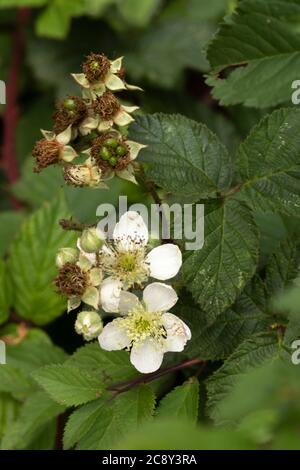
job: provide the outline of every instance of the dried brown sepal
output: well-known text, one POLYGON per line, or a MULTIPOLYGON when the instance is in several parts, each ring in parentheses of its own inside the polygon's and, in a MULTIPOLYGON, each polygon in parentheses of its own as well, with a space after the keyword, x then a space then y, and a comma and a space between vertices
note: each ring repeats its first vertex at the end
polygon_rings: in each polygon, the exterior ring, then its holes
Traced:
POLYGON ((87 274, 77 265, 73 263, 67 263, 59 269, 59 273, 54 282, 59 292, 63 295, 67 297, 78 296, 82 296, 87 286, 87 274))
POLYGON ((110 69, 111 64, 108 58, 104 54, 100 54, 90 53, 86 58, 86 59, 82 65, 82 70, 86 77, 90 83, 94 83, 104 79, 110 69))
POLYGON ((107 90, 102 96, 97 96, 93 104, 93 108, 96 114, 99 115, 102 120, 109 120, 113 119, 120 109, 120 101, 116 98, 114 94, 107 90))
POLYGON ((56 140, 49 141, 45 139, 40 139, 42 140, 37 141, 33 149, 32 154, 36 161, 36 166, 33 170, 38 173, 43 169, 51 165, 58 163, 59 159, 60 145, 56 140))
POLYGON ((69 125, 76 126, 78 125, 87 117, 88 111, 86 104, 83 99, 77 96, 68 96, 56 104, 56 109, 53 115, 54 123, 54 131, 57 133, 63 132, 69 125))

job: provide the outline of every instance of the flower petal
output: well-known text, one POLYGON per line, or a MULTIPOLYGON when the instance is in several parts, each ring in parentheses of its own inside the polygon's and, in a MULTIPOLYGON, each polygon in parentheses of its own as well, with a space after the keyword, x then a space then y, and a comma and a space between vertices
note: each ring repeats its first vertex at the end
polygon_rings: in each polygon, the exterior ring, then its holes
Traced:
POLYGON ((47 141, 51 141, 56 139, 56 135, 53 131, 49 131, 42 129, 41 128, 41 132, 43 136, 47 141))
POLYGON ((113 121, 100 121, 99 126, 98 124, 98 129, 100 132, 109 130, 113 125, 113 121))
POLYGON ((101 284, 103 277, 103 275, 101 269, 94 267, 96 268, 92 268, 89 273, 90 279, 91 284, 94 286, 98 286, 101 284))
POLYGON ((162 321, 167 333, 167 337, 165 341, 165 351, 179 352, 183 351, 187 341, 191 339, 191 332, 188 326, 179 318, 175 315, 169 312, 162 315, 162 321))
POLYGON ((143 294, 143 299, 149 312, 165 312, 170 309, 177 303, 178 297, 175 291, 171 286, 161 283, 156 282, 149 285, 144 289, 143 294))
POLYGON ((75 296, 68 299, 67 311, 69 312, 77 308, 81 303, 81 299, 78 297, 75 296))
POLYGON ((97 310, 99 307, 99 300, 100 296, 99 293, 99 289, 95 287, 88 287, 84 293, 82 297, 82 301, 86 304, 91 306, 97 310))
POLYGON ((72 127, 70 124, 63 132, 59 133, 56 137, 57 142, 58 142, 63 145, 67 145, 70 141, 72 136, 72 127))
POLYGON ((97 128, 99 124, 99 119, 94 117, 88 117, 82 121, 79 128, 81 135, 87 135, 93 130, 97 128))
POLYGON ((111 65, 110 69, 112 73, 115 73, 119 71, 122 67, 123 56, 122 56, 112 61, 111 60, 111 65))
POLYGON ((84 73, 74 74, 76 73, 72 74, 71 75, 79 85, 85 88, 89 88, 90 86, 90 85, 84 73))
POLYGON ((134 175, 134 169, 128 166, 126 169, 115 172, 118 177, 133 183, 137 185, 138 183, 134 175))
POLYGON ((130 106, 122 105, 122 109, 126 112, 131 114, 132 113, 138 110, 140 108, 137 106, 130 106))
POLYGON ((77 153, 74 148, 66 144, 61 151, 60 155, 62 160, 66 162, 70 162, 74 160, 77 156, 77 153))
POLYGON ((119 311, 119 307, 120 295, 122 288, 122 282, 111 277, 107 277, 103 282, 100 288, 100 300, 102 308, 105 312, 115 313, 119 311))
POLYGON ((133 245, 138 244, 143 246, 147 245, 149 236, 147 227, 141 215, 134 211, 129 211, 122 215, 119 221, 116 225, 113 232, 113 239, 118 242, 122 244, 124 249, 129 249, 133 245))
POLYGON ((134 118, 129 114, 128 113, 121 109, 113 119, 115 124, 121 127, 129 125, 130 123, 134 121, 134 118))
POLYGON ((156 279, 162 280, 166 280, 174 277, 178 272, 182 264, 182 255, 180 250, 177 245, 171 244, 166 244, 157 247, 151 250, 147 255, 146 260, 149 264, 150 268, 150 276, 156 279))
POLYGON ((114 91, 122 90, 126 89, 124 82, 118 76, 113 73, 109 73, 105 79, 105 84, 108 89, 114 91))
POLYGON ((131 91, 144 91, 141 87, 134 85, 133 85, 126 83, 126 89, 127 89, 131 91))
POLYGON ((122 291, 120 295, 119 308, 120 313, 127 315, 129 311, 134 309, 138 304, 139 300, 137 296, 131 293, 126 291, 122 291))
POLYGON ((147 147, 147 146, 133 141, 127 140, 126 143, 129 147, 130 151, 130 158, 131 160, 135 160, 142 149, 147 147))
POLYGON ((155 342, 148 339, 138 345, 134 345, 131 351, 130 360, 131 362, 138 371, 142 373, 150 373, 155 371, 159 369, 162 363, 163 359, 163 350, 160 344, 155 342))
POLYGON ((98 338, 101 348, 105 350, 111 351, 116 350, 120 350, 130 346, 130 340, 127 335, 125 330, 119 326, 121 321, 118 319, 114 320, 106 325, 101 333, 98 338))

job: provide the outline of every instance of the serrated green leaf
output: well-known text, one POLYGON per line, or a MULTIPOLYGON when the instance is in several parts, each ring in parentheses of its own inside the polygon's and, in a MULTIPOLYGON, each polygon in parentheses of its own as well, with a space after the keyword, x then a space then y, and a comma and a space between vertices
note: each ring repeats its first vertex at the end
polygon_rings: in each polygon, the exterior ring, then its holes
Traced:
POLYGON ((247 106, 262 107, 274 106, 289 101, 292 93, 291 85, 293 81, 299 78, 298 72, 300 63, 300 37, 298 33, 294 32, 289 21, 292 16, 300 14, 300 5, 298 0, 293 0, 288 2, 272 0, 247 0, 240 2, 237 9, 232 15, 222 26, 208 48, 208 58, 214 71, 206 82, 214 87, 213 96, 224 105, 230 105, 241 103, 247 106), (219 73, 232 66, 236 68, 226 77, 219 78, 219 73))
POLYGON ((30 442, 36 438, 42 426, 43 426, 56 417, 64 411, 64 407, 51 400, 45 392, 38 391, 26 400, 22 407, 21 412, 18 418, 7 431, 2 441, 2 450, 17 450, 26 448, 30 442))
POLYGON ((129 430, 135 430, 139 428, 141 424, 150 419, 153 413, 155 404, 155 398, 150 386, 142 385, 134 389, 129 391, 118 396, 111 402, 111 406, 104 407, 96 423, 90 429, 87 433, 79 442, 77 448, 80 450, 98 450, 110 448, 123 438, 129 430))
POLYGON ((271 115, 266 116, 251 132, 247 139, 242 143, 238 151, 236 160, 241 188, 235 197, 244 200, 255 209, 263 211, 281 211, 291 215, 299 216, 300 198, 300 167, 299 162, 300 142, 299 127, 300 111, 292 108, 275 110, 271 115))
POLYGON ((21 406, 20 402, 11 397, 9 394, 4 393, 0 393, 0 448, 1 446, 2 438, 12 425, 17 418, 20 411, 20 406, 21 406))
POLYGON ((85 434, 89 431, 96 421, 102 416, 103 408, 106 404, 106 398, 101 397, 80 407, 71 414, 65 427, 63 440, 64 444, 64 449, 69 449, 75 445, 79 440, 83 438, 85 434))
POLYGON ((126 67, 136 83, 145 78, 152 83, 164 88, 173 88, 182 77, 184 69, 190 67, 203 71, 208 71, 208 64, 204 54, 202 54, 203 47, 213 32, 213 28, 210 24, 180 17, 176 19, 168 21, 162 21, 152 27, 139 37, 139 40, 131 44, 126 57, 126 67))
POLYGON ((240 376, 248 371, 265 363, 271 359, 278 356, 280 352, 277 335, 268 333, 261 333, 255 335, 243 342, 214 374, 207 380, 208 401, 207 406, 209 415, 217 424, 222 420, 219 411, 220 404, 228 395, 236 382, 240 376))
POLYGON ((21 400, 32 393, 35 390, 36 386, 33 380, 24 372, 22 370, 8 364, 0 365, 0 392, 4 392, 9 393, 16 399, 21 400))
POLYGON ((86 345, 80 348, 66 361, 66 365, 75 367, 98 374, 103 383, 107 384, 133 378, 138 374, 129 361, 129 357, 127 351, 106 351, 100 348, 98 341, 86 345))
POLYGON ((157 409, 156 414, 158 418, 166 418, 171 417, 193 422, 196 423, 198 418, 199 390, 199 383, 197 379, 191 379, 181 385, 176 387, 161 400, 157 409))
POLYGON ((197 201, 202 197, 214 197, 220 191, 228 188, 231 180, 231 161, 227 151, 216 136, 204 125, 195 122, 180 115, 173 115, 155 114, 151 116, 138 116, 135 123, 129 128, 132 139, 147 145, 147 148, 142 151, 140 160, 147 163, 146 173, 149 178, 169 192, 189 198, 189 202, 197 201))
POLYGON ((25 162, 22 168, 22 173, 21 177, 12 187, 13 194, 20 200, 25 202, 34 208, 40 208, 45 202, 49 203, 55 198, 63 183, 61 168, 53 166, 44 169, 41 173, 37 174, 33 172, 34 165, 34 161, 32 157, 30 157, 25 162))
POLYGON ((55 292, 53 282, 56 273, 55 258, 58 249, 65 246, 72 246, 75 242, 76 236, 71 232, 63 231, 59 225, 59 220, 68 216, 68 211, 64 198, 60 196, 49 205, 35 212, 23 225, 19 235, 12 245, 9 263, 14 289, 14 306, 19 315, 29 319, 40 325, 48 323, 62 313, 66 307, 65 300, 55 292))
POLYGON ((12 288, 10 276, 9 276, 6 264, 5 264, 0 257, 0 324, 4 323, 8 318, 9 314, 9 310, 12 300, 12 288))
POLYGON ((270 256, 269 260, 266 266, 266 285, 270 296, 289 286, 294 279, 299 275, 300 257, 300 246, 293 240, 286 240, 279 245, 278 250, 270 256))
POLYGON ((103 384, 97 374, 89 373, 83 370, 80 370, 75 367, 59 365, 49 365, 38 370, 33 373, 33 377, 38 383, 51 397, 54 400, 61 404, 68 406, 76 406, 90 401, 95 400, 101 396, 103 392, 103 384))
POLYGON ((258 245, 258 233, 251 212, 248 207, 240 204, 233 200, 227 200, 224 204, 216 206, 205 218, 205 239, 203 249, 192 252, 183 263, 183 273, 186 286, 191 292, 194 298, 200 305, 205 312, 209 322, 215 320, 224 310, 232 305, 255 271, 257 261, 258 245))
POLYGON ((13 345, 7 345, 7 364, 11 366, 19 369, 24 373, 28 374, 34 370, 49 364, 58 364, 64 362, 67 356, 65 352, 60 348, 54 345, 49 341, 44 338, 42 339, 40 336, 36 338, 28 335, 28 338, 19 344, 13 345))

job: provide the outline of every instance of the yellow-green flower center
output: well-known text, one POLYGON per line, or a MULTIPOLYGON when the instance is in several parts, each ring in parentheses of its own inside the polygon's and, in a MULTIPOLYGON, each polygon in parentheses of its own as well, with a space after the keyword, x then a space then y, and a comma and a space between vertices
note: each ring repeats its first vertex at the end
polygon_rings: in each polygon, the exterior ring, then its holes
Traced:
POLYGON ((122 281, 125 289, 132 287, 135 283, 140 285, 146 282, 149 276, 149 267, 145 260, 146 256, 146 248, 139 246, 130 250, 125 250, 119 246, 111 247, 112 252, 108 253, 103 253, 101 256, 100 263, 103 270, 106 274, 122 281))
POLYGON ((165 335, 165 330, 162 324, 161 317, 162 319, 162 312, 148 312, 140 302, 137 307, 130 311, 125 318, 119 319, 120 327, 125 329, 127 335, 134 344, 138 343, 148 339, 156 341, 161 341, 165 335))

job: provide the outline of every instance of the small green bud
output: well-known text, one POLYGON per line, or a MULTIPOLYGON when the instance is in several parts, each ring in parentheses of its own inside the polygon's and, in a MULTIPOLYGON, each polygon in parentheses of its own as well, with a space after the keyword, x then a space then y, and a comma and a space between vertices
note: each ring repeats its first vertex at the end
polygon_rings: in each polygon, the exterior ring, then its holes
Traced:
POLYGON ((64 101, 64 106, 67 110, 71 111, 76 109, 76 104, 75 100, 74 100, 70 98, 69 98, 64 101))
POLYGON ((107 147, 103 146, 100 150, 100 157, 104 160, 108 160, 110 159, 112 155, 110 151, 107 147))
POLYGON ((105 145, 110 147, 114 149, 118 147, 118 140, 114 138, 109 138, 105 140, 105 145))
POLYGON ((103 329, 103 325, 102 320, 99 314, 95 311, 83 311, 78 314, 75 324, 75 331, 79 334, 83 335, 83 336, 86 341, 90 341, 97 337, 101 333, 103 329))
POLYGON ((116 152, 119 157, 123 157, 127 152, 126 148, 122 146, 119 145, 116 149, 116 152))
POLYGON ((100 250, 103 245, 104 241, 104 239, 99 233, 96 228, 92 227, 94 228, 85 229, 82 234, 80 240, 80 245, 83 250, 88 253, 94 253, 100 250))
POLYGON ((58 269, 62 268, 66 263, 75 263, 78 259, 78 250, 74 248, 71 248, 67 247, 65 248, 61 248, 58 252, 56 258, 56 265, 58 269))
POLYGON ((109 160, 110 165, 114 167, 115 166, 117 165, 117 161, 118 161, 116 157, 111 157, 109 160))

